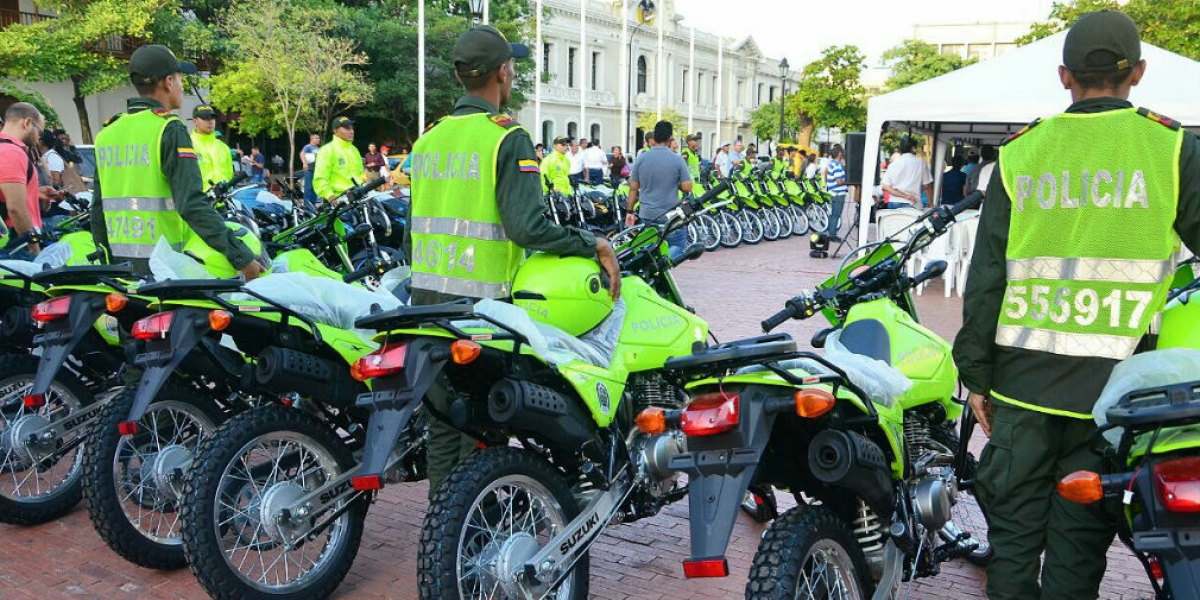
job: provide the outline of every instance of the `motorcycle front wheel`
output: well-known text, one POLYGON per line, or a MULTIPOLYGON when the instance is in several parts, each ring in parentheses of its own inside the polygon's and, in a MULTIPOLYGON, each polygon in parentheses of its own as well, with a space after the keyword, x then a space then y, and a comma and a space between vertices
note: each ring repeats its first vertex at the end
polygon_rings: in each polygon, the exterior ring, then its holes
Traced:
POLYGON ((700 214, 696 221, 699 237, 698 241, 704 245, 706 252, 710 252, 715 250, 720 247, 721 231, 720 226, 715 218, 709 214, 700 214))
POLYGON ((347 446, 335 437, 329 426, 304 411, 267 405, 236 416, 200 445, 196 453, 197 461, 185 484, 182 540, 190 568, 208 594, 216 599, 269 598, 280 600, 316 600, 328 597, 342 583, 358 552, 367 510, 367 497, 336 502, 324 514, 279 518, 287 507, 345 473, 355 463, 347 446), (309 523, 333 517, 327 527, 309 531, 309 523))
POLYGON ((822 205, 815 203, 810 203, 805 208, 811 229, 815 232, 826 232, 828 228, 830 216, 830 212, 822 205))
POLYGON ((792 231, 794 235, 803 235, 807 233, 809 229, 809 220, 802 207, 793 203, 788 209, 792 217, 793 225, 792 231))
POLYGON ((746 589, 746 599, 753 600, 862 600, 870 597, 869 571, 863 554, 846 524, 833 513, 822 507, 800 505, 774 521, 763 537, 755 555, 746 589))
POLYGON ((758 211, 763 225, 764 236, 766 240, 771 241, 779 239, 782 233, 782 225, 779 221, 778 216, 774 211, 768 208, 763 208, 758 211))
POLYGON ((503 597, 546 597, 558 600, 581 600, 588 597, 589 577, 589 557, 584 555, 554 591, 530 585, 520 568, 577 516, 578 506, 564 477, 549 463, 525 450, 503 447, 489 449, 459 464, 439 488, 427 511, 422 532, 418 567, 419 595, 424 600, 458 599, 481 600, 501 591, 503 597))
POLYGON ((741 244, 743 237, 742 225, 738 220, 735 213, 723 210, 718 213, 717 219, 720 226, 720 246, 727 248, 733 248, 741 244))
MULTIPOLYGON (((79 502, 81 496, 82 464, 83 447, 77 446, 59 456, 61 446, 53 440, 34 439, 31 433, 67 419, 94 401, 91 392, 71 373, 64 369, 57 374, 40 407, 27 406, 23 400, 32 388, 38 365, 36 357, 25 355, 0 356, 0 522, 21 525, 31 525, 51 521, 65 514, 79 502)), ((86 433, 86 427, 80 427, 61 440, 64 446, 81 442, 86 433)))

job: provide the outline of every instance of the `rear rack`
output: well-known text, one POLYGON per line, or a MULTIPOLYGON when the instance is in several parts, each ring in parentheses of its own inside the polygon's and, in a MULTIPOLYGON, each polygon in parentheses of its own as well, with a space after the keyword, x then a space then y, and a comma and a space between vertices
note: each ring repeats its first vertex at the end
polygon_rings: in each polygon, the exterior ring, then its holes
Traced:
POLYGON ((1200 380, 1189 382, 1166 385, 1132 391, 1122 396, 1118 402, 1106 411, 1106 417, 1111 424, 1132 429, 1146 430, 1164 426, 1180 426, 1200 423, 1200 380))

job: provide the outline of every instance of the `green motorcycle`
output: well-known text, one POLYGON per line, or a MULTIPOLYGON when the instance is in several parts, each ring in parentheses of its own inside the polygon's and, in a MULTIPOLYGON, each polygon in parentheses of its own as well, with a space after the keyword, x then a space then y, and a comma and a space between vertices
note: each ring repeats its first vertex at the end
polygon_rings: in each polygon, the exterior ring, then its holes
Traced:
POLYGON ((992 554, 988 545, 960 527, 971 499, 962 493, 961 484, 973 476, 974 462, 962 446, 954 424, 964 407, 953 395, 958 378, 948 343, 918 323, 909 291, 946 268, 941 262, 912 278, 903 273, 908 257, 948 230, 958 212, 980 201, 978 194, 952 209, 939 207, 923 216, 921 230, 897 250, 882 242, 814 292, 789 299, 786 308, 762 323, 767 332, 791 318, 805 319, 824 312, 835 326, 814 336, 814 346, 827 348, 825 356, 800 351, 785 333, 708 347, 667 362, 665 368, 686 385, 691 400, 680 410, 646 409, 637 420, 646 434, 681 432, 686 438, 686 451, 672 458, 670 468, 688 474, 692 554, 682 565, 686 577, 727 577, 725 552, 741 502, 750 486, 787 488, 799 505, 773 521, 756 552, 745 594, 752 599, 889 597, 903 582, 939 573, 939 563, 959 557, 986 564, 992 554))

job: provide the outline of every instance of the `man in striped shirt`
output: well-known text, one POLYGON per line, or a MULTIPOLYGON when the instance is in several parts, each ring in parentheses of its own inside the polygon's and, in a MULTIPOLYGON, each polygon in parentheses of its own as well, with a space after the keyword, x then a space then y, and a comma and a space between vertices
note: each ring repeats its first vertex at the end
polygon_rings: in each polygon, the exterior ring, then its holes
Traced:
POLYGON ((830 159, 825 170, 826 176, 826 189, 832 196, 832 211, 827 228, 827 232, 832 242, 840 242, 841 238, 838 235, 847 192, 846 175, 842 162, 844 153, 841 144, 835 144, 830 150, 830 159))

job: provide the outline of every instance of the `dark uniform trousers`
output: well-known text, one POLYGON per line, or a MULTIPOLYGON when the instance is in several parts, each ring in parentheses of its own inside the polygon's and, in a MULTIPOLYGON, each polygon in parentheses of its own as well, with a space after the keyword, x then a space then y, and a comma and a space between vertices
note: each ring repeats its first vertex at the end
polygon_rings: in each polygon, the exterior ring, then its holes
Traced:
POLYGON ((1106 553, 1114 538, 1118 503, 1107 501, 1090 505, 1075 504, 1058 496, 1055 485, 1062 477, 1078 470, 1102 471, 1104 460, 1097 454, 1094 421, 1046 414, 995 401, 990 440, 983 451, 976 484, 980 502, 986 511, 989 528, 988 535, 996 553, 987 570, 987 592, 991 600, 1095 600, 1106 566, 1106 553), (1045 553, 1044 567, 1040 558, 1045 553))

